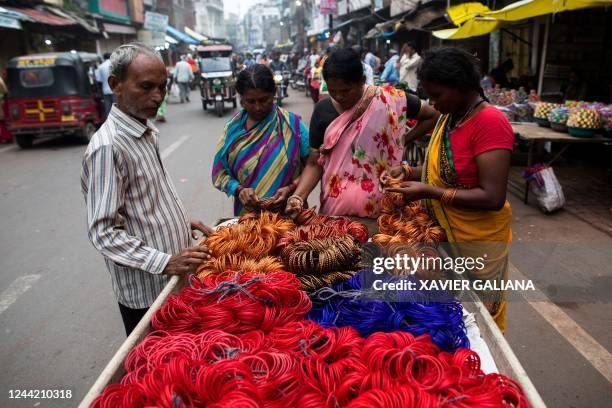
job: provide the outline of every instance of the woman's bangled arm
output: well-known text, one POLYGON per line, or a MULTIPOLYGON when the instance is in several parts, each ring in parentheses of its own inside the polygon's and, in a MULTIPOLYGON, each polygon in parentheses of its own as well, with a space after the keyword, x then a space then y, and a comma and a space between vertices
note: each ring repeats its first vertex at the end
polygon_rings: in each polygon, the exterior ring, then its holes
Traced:
POLYGON ((317 162, 320 154, 319 150, 311 148, 309 157, 308 158, 304 170, 299 178, 299 182, 294 194, 300 197, 304 200, 306 200, 312 191, 320 181, 323 173, 323 169, 317 162))

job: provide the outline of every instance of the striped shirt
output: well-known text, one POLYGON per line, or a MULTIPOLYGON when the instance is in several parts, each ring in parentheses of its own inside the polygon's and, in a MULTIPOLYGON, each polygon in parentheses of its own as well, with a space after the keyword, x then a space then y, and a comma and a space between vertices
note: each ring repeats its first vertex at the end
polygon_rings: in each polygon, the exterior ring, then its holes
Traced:
POLYGON ((171 256, 190 246, 190 222, 173 184, 161 161, 159 150, 159 132, 150 121, 145 125, 124 113, 114 104, 106 121, 95 134, 87 147, 82 164, 81 185, 87 208, 87 221, 89 237, 94 246, 103 256, 111 276, 112 286, 119 303, 131 308, 145 308, 150 306, 169 280, 168 275, 161 275, 171 256))

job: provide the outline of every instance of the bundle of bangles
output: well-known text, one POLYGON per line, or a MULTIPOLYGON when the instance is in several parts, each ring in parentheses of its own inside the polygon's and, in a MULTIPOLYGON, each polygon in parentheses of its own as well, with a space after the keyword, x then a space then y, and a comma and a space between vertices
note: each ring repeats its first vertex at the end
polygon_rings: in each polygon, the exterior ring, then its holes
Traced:
POLYGON ((447 291, 434 294, 415 290, 399 291, 389 295, 371 290, 373 279, 395 284, 400 280, 434 279, 445 272, 422 267, 409 277, 403 271, 391 269, 380 275, 372 273, 372 259, 384 255, 438 256, 436 245, 444 239, 444 233, 419 205, 405 202, 401 194, 386 193, 383 200, 383 212, 378 221, 380 232, 369 243, 367 227, 348 218, 322 216, 313 209, 303 211, 292 220, 266 211, 242 215, 234 224, 221 227, 203 242, 214 256, 201 265, 180 294, 171 296, 151 320, 152 330, 125 360, 126 374, 120 384, 109 385, 93 403, 93 407, 287 407, 529 407, 520 385, 503 375, 482 373, 478 354, 470 350, 461 305, 447 291))
POLYGON ((503 375, 482 373, 478 353, 462 347, 449 351, 442 351, 428 334, 415 335, 407 331, 375 332, 362 338, 363 321, 359 330, 352 327, 325 327, 305 318, 312 304, 294 274, 277 270, 266 274, 233 272, 224 276, 213 274, 203 278, 192 276, 189 287, 173 297, 154 315, 151 332, 128 355, 125 361, 126 374, 119 384, 110 384, 92 404, 95 408, 136 407, 352 407, 529 407, 520 385, 503 375))
POLYGON ((296 274, 300 280, 302 289, 310 292, 331 284, 349 279, 359 269, 361 247, 368 239, 368 228, 361 223, 345 218, 333 218, 317 214, 314 208, 302 212, 293 220, 285 218, 278 214, 270 212, 248 213, 240 217, 237 223, 220 228, 203 243, 208 246, 214 257, 200 266, 196 272, 199 277, 204 277, 214 274, 223 274, 227 271, 236 271, 266 273, 277 270, 284 270, 296 274))

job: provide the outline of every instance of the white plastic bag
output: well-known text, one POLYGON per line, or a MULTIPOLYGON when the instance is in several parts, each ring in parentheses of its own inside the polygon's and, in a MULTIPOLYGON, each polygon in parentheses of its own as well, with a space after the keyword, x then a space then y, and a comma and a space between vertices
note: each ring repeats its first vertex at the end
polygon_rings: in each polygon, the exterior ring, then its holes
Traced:
POLYGON ((171 85, 170 92, 170 97, 173 102, 176 102, 180 100, 180 91, 177 83, 175 82, 171 85))
POLYGON ((531 191, 536 196, 538 203, 540 209, 546 213, 549 213, 561 209, 565 203, 565 199, 562 188, 551 167, 542 167, 535 175, 535 179, 530 184, 531 191))

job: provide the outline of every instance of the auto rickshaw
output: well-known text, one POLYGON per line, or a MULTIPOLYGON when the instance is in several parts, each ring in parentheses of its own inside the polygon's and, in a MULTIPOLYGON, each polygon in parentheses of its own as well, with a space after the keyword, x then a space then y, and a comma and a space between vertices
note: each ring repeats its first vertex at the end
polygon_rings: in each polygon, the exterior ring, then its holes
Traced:
POLYGON ((81 52, 61 52, 29 55, 17 57, 10 60, 7 69, 7 85, 9 90, 8 105, 8 123, 18 145, 22 148, 30 147, 35 138, 70 135, 78 137, 83 143, 88 143, 103 119, 102 91, 95 81, 95 69, 101 60, 97 54, 81 52))
POLYGON ((211 45, 207 46, 201 45, 196 48, 201 59, 200 66, 201 77, 200 87, 203 110, 207 110, 209 106, 214 107, 214 111, 220 117, 224 114, 226 102, 231 102, 235 109, 237 106, 237 98, 235 88, 234 74, 231 63, 232 45, 211 45))

